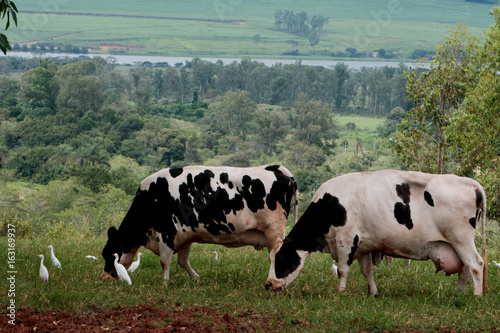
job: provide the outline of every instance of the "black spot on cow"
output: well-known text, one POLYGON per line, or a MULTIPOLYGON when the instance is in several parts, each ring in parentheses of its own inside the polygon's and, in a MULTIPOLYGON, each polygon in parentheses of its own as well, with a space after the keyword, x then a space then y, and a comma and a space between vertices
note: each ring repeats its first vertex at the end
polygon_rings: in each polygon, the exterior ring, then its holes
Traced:
POLYGON ((399 202, 397 202, 394 207, 394 215, 399 224, 404 225, 409 229, 413 229, 413 223, 411 218, 411 214, 410 205, 399 202))
POLYGON ((433 199, 431 195, 428 191, 424 191, 424 198, 427 203, 431 206, 434 207, 434 203, 433 199))
POLYGON ((469 219, 469 222, 471 226, 475 229, 476 227, 476 219, 477 218, 473 217, 469 219))
POLYGON ((294 271, 299 267, 300 263, 300 257, 297 253, 297 249, 293 243, 289 240, 285 239, 281 247, 276 254, 275 261, 275 269, 276 277, 280 279, 284 278, 294 271))
POLYGON ((242 188, 239 192, 243 197, 248 207, 251 211, 255 213, 260 209, 264 209, 264 200, 266 196, 266 191, 264 185, 260 179, 252 179, 250 176, 246 175, 242 177, 242 184, 243 184, 242 188))
POLYGON ((347 265, 350 267, 353 262, 355 253, 357 251, 359 242, 359 237, 360 236, 356 235, 353 240, 353 244, 351 248, 351 252, 349 253, 348 258, 347 265))
POLYGON ((182 174, 183 170, 182 168, 176 168, 172 169, 169 169, 170 175, 174 178, 175 178, 182 174))
MULTIPOLYGON (((193 177, 190 173, 185 182, 179 186, 179 198, 177 206, 179 207, 179 214, 178 219, 180 223, 189 226, 194 233, 201 224, 210 233, 214 235, 220 235, 222 232, 230 234, 231 230, 227 225, 226 215, 233 211, 234 213, 244 207, 241 196, 237 195, 230 201, 229 196, 226 190, 220 187, 212 188, 211 181, 215 176, 213 172, 207 169, 193 177)), ((224 178, 219 175, 219 179, 224 178)))
POLYGON ((113 254, 117 253, 121 255, 119 234, 118 230, 114 227, 110 227, 108 230, 108 239, 106 244, 102 251, 102 255, 105 260, 105 264, 104 271, 111 273, 112 277, 117 277, 116 269, 115 271, 114 266, 114 262, 115 258, 113 254))
POLYGON ((481 192, 476 189, 475 191, 476 199, 476 208, 478 208, 478 209, 482 207, 483 197, 481 192))
POLYGON ((404 201, 402 202, 409 205, 411 192, 410 191, 410 187, 408 183, 404 183, 400 184, 397 184, 396 187, 397 195, 404 201))
POLYGON ((234 187, 233 182, 229 181, 228 184, 229 189, 233 189, 234 187))
POLYGON ((410 187, 408 183, 396 184, 396 190, 397 194, 404 202, 397 202, 394 207, 394 215, 399 224, 404 225, 409 229, 413 229, 413 223, 411 218, 410 199, 411 192, 410 187))
POLYGON ((326 192, 323 197, 316 202, 312 202, 285 239, 292 240, 298 250, 304 250, 310 252, 319 251, 323 250, 326 245, 325 236, 329 231, 331 226, 338 227, 346 225, 347 214, 346 209, 342 206, 337 198, 326 192))
POLYGON ((286 175, 279 169, 279 165, 275 166, 269 166, 265 169, 273 172, 276 178, 272 185, 270 190, 266 198, 266 203, 269 209, 275 211, 277 208, 278 203, 284 208, 285 212, 285 216, 288 217, 287 211, 288 213, 291 207, 293 194, 297 189, 297 185, 295 179, 286 175))
POLYGON ((229 177, 227 173, 223 172, 224 173, 221 173, 219 178, 221 183, 224 184, 228 184, 229 177))
POLYGON ((274 172, 281 171, 279 170, 280 166, 281 165, 270 165, 272 166, 267 166, 265 169, 265 170, 274 172))

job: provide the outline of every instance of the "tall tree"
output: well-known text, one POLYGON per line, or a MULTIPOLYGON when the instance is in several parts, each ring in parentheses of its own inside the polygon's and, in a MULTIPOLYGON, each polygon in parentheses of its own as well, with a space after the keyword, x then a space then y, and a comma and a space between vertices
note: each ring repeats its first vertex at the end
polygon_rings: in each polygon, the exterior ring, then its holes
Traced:
POLYGON ((21 77, 20 89, 18 93, 18 99, 23 108, 31 110, 38 108, 44 108, 55 109, 55 98, 57 90, 53 81, 53 73, 44 67, 39 67, 35 69, 31 69, 24 73, 21 77))
POLYGON ((333 120, 333 116, 327 104, 317 100, 310 100, 308 96, 304 94, 300 94, 297 101, 294 106, 296 114, 294 121, 296 130, 295 137, 301 142, 308 146, 317 146, 321 148, 334 148, 334 141, 337 136, 336 127, 333 120))
POLYGON ((455 167, 454 172, 463 175, 469 175, 476 174, 486 190, 488 197, 488 214, 498 220, 500 216, 500 175, 498 171, 500 167, 500 121, 498 108, 500 99, 500 82, 497 77, 500 70, 500 7, 496 6, 491 12, 495 19, 495 23, 489 27, 485 43, 479 51, 480 57, 476 58, 475 71, 478 81, 478 85, 468 90, 462 107, 457 110, 445 132, 453 149, 453 160, 455 167))
POLYGON ((408 98, 413 102, 413 106, 395 134, 396 140, 396 152, 401 160, 410 168, 430 172, 443 173, 448 170, 446 163, 449 156, 449 145, 445 130, 457 108, 464 99, 468 89, 477 83, 476 72, 473 67, 478 44, 477 37, 469 35, 465 26, 459 25, 451 34, 445 38, 445 42, 437 47, 436 55, 428 72, 419 71, 406 73, 408 98))
POLYGON ((224 96, 220 103, 211 104, 209 108, 212 112, 213 116, 213 122, 212 126, 223 134, 228 134, 244 138, 248 134, 256 108, 253 101, 250 100, 248 92, 244 91, 238 92, 233 92, 229 91, 224 96))

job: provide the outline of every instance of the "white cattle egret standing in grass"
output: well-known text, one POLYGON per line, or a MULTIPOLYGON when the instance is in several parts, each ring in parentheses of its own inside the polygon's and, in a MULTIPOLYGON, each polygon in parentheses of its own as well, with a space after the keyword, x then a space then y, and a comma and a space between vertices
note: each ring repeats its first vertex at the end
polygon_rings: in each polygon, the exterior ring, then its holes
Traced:
POLYGON ((52 245, 48 245, 50 246, 46 246, 50 249, 51 253, 51 258, 53 266, 54 266, 61 269, 61 264, 54 254, 54 250, 52 245))
POLYGON ((43 263, 44 261, 44 255, 40 254, 36 256, 38 256, 42 259, 41 260, 40 266, 39 275, 43 282, 48 283, 49 278, 49 274, 47 269, 44 265, 43 263))
POLYGON ((129 268, 126 270, 131 273, 135 271, 139 266, 140 262, 140 259, 143 254, 144 253, 140 252, 137 255, 137 260, 133 262, 129 268))
POLYGON ((493 264, 499 268, 500 268, 500 264, 495 261, 493 261, 493 264))
POLYGON ((91 255, 87 255, 85 258, 89 259, 98 260, 98 258, 95 258, 97 257, 91 255))
POLYGON ((218 252, 217 251, 213 251, 213 252, 215 255, 215 260, 219 261, 217 260, 219 260, 218 256, 218 252))
POLYGON ((332 264, 331 270, 332 268, 332 272, 334 273, 334 275, 338 277, 338 269, 334 261, 332 264))
POLYGON ((116 252, 114 255, 115 257, 114 266, 118 276, 121 279, 119 280, 126 281, 130 286, 132 283, 130 278, 128 275, 127 271, 123 265, 119 263, 118 262, 118 255, 116 252))

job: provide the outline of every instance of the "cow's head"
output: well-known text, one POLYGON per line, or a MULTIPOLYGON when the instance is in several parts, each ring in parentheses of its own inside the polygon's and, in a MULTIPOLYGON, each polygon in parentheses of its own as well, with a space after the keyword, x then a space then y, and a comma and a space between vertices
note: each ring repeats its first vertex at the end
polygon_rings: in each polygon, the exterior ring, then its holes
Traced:
POLYGON ((119 237, 118 230, 114 227, 110 227, 108 230, 108 240, 102 252, 102 255, 105 261, 104 271, 101 276, 102 279, 108 279, 119 278, 114 267, 114 259, 115 261, 114 253, 117 253, 121 258, 122 252, 120 248, 119 237))
POLYGON ((265 286, 267 290, 272 290, 277 292, 281 291, 292 282, 293 282, 303 268, 305 260, 309 253, 308 251, 298 250, 292 242, 285 238, 285 240, 278 239, 270 253, 270 257, 271 265, 267 281, 265 286))

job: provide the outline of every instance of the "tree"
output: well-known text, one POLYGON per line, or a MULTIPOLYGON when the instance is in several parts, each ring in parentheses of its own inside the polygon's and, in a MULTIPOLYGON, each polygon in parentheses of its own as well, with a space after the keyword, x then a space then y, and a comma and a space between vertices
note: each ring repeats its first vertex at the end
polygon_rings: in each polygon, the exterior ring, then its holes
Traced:
POLYGON ((220 103, 214 103, 209 106, 209 108, 212 112, 213 118, 212 128, 213 128, 223 134, 228 134, 244 138, 249 132, 255 110, 256 110, 255 104, 250 99, 247 91, 235 92, 228 91, 223 97, 220 103))
POLYGON ((476 73, 478 83, 467 91, 464 102, 451 119, 449 126, 445 129, 445 133, 453 150, 454 172, 461 175, 471 175, 476 174, 486 190, 488 198, 488 215, 498 220, 500 216, 500 176, 498 171, 500 166, 500 121, 498 115, 498 102, 500 98, 500 83, 497 76, 500 71, 500 7, 496 6, 492 11, 496 22, 489 28, 486 40, 483 46, 478 52, 480 56, 476 60, 474 73, 476 73))
POLYGON ((256 139, 258 143, 258 147, 266 154, 271 155, 276 147, 277 143, 284 138, 288 134, 290 126, 290 121, 286 114, 282 111, 277 111, 261 110, 256 113, 255 119, 256 127, 256 139))
POLYGON ((319 147, 313 146, 309 146, 301 142, 295 142, 294 144, 290 145, 290 149, 285 158, 287 164, 302 169, 308 169, 313 170, 322 165, 326 161, 326 157, 319 147))
POLYGON ((408 98, 413 102, 413 106, 395 134, 396 142, 395 150, 399 157, 408 167, 422 171, 442 173, 451 170, 446 163, 449 157, 449 145, 445 130, 457 108, 465 98, 467 90, 474 86, 477 81, 476 76, 477 72, 473 66, 478 43, 477 38, 469 35, 465 26, 459 25, 445 41, 442 45, 438 45, 435 57, 428 72, 420 70, 406 73, 408 98))
MULTIPOLYGON (((10 21, 11 17, 17 27, 17 15, 18 11, 13 1, 7 0, 0 0, 0 16, 3 20, 7 16, 7 20, 5 28, 7 31, 10 26, 10 21)), ((0 33, 0 48, 5 55, 7 50, 11 50, 10 44, 6 35, 0 33)))
POLYGON ((88 60, 68 64, 63 66, 58 69, 54 77, 59 87, 56 101, 58 108, 67 108, 76 111, 78 116, 82 116, 86 111, 91 110, 98 111, 102 103, 102 94, 99 80, 96 76, 96 68, 95 64, 88 60))
POLYGON ((55 109, 55 98, 57 90, 53 81, 53 73, 46 68, 42 67, 37 67, 39 68, 29 70, 22 75, 21 78, 20 88, 18 94, 18 101, 25 109, 32 110, 38 108, 44 108, 55 109))
POLYGON ((314 145, 321 148, 332 148, 335 146, 334 141, 337 137, 336 126, 333 120, 332 114, 327 105, 319 100, 309 100, 308 96, 304 94, 300 94, 294 106, 296 115, 294 120, 294 124, 296 129, 295 136, 297 140, 308 146, 312 146, 314 145))
POLYGON ((262 39, 261 35, 257 34, 252 37, 252 38, 255 44, 259 44, 258 43, 262 42, 262 39))
POLYGON ((335 90, 333 93, 335 102, 335 106, 337 111, 341 111, 343 105, 346 98, 344 92, 344 85, 347 79, 348 80, 350 76, 348 70, 348 66, 343 63, 336 63, 334 70, 334 78, 335 84, 334 88, 335 90))
POLYGON ((384 124, 378 127, 377 130, 382 137, 385 138, 390 137, 397 129, 398 125, 402 122, 406 115, 406 113, 403 109, 399 107, 394 107, 389 113, 386 117, 384 124))
POLYGON ((319 42, 319 35, 318 31, 314 30, 310 32, 308 37, 311 47, 315 47, 319 42))

